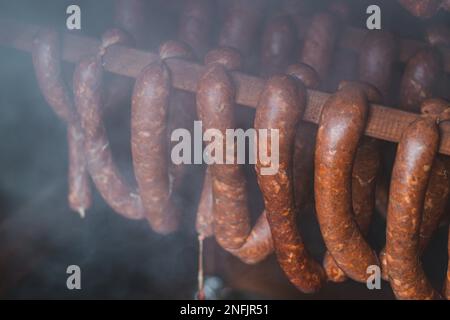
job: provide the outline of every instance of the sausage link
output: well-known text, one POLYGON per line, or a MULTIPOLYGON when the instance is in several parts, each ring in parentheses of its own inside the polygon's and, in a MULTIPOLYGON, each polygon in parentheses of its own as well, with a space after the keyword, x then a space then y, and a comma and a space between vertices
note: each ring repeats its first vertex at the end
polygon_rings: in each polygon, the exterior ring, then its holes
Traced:
MULTIPOLYGON (((246 182, 242 166, 235 164, 210 164, 207 171, 199 208, 197 222, 197 230, 207 234, 210 229, 210 225, 214 223, 214 232, 217 242, 226 250, 239 258, 246 263, 253 264, 262 260, 273 251, 273 246, 269 227, 264 212, 259 218, 255 226, 250 231, 250 221, 247 201, 246 182)), ((197 98, 198 117, 203 121, 203 130, 218 129, 225 137, 227 129, 234 129, 236 125, 234 115, 234 88, 227 70, 232 70, 240 65, 240 57, 236 50, 229 48, 220 48, 209 52, 205 58, 207 67, 198 85, 197 98)), ((227 151, 224 146, 223 152, 224 156, 227 151)), ((232 151, 235 157, 236 149, 232 151)))
POLYGON ((430 48, 426 48, 420 50, 408 60, 405 71, 402 78, 400 88, 400 108, 413 112, 419 112, 420 105, 424 100, 435 96, 438 82, 441 79, 443 67, 442 57, 437 50, 430 48))
POLYGON ((141 200, 136 191, 130 186, 127 183, 114 162, 102 118, 102 95, 103 71, 101 56, 97 55, 82 59, 77 65, 74 73, 73 86, 76 107, 80 116, 81 126, 83 130, 85 139, 84 144, 85 154, 89 172, 96 187, 106 202, 118 213, 132 219, 141 219, 144 215, 144 211, 141 200))
POLYGON ((78 120, 76 123, 69 123, 67 129, 67 137, 69 153, 69 163, 68 190, 69 188, 68 201, 71 209, 78 212, 83 219, 85 215, 86 210, 90 208, 92 204, 92 196, 86 159, 84 148, 84 135, 78 120))
MULTIPOLYGON (((354 218, 363 236, 367 236, 369 230, 372 217, 375 207, 375 199, 376 179, 379 171, 380 161, 379 145, 378 140, 364 137, 361 142, 357 150, 352 171, 352 206, 354 214, 354 218)), ((347 277, 337 264, 330 253, 326 252, 323 263, 324 268, 330 281, 337 282, 341 282, 346 281, 347 277)), ((375 87, 361 82, 356 82, 342 81, 339 87, 340 90, 346 86, 358 86, 365 92, 369 101, 373 103, 379 103, 381 100, 381 95, 375 87)))
POLYGON ((393 69, 398 50, 395 38, 391 33, 383 31, 369 31, 366 36, 361 47, 362 49, 359 56, 359 80, 370 84, 376 87, 381 93, 385 100, 390 94, 389 90, 393 73, 393 69))
POLYGON ((180 23, 178 35, 179 39, 189 45, 193 50, 198 59, 202 59, 209 48, 211 43, 211 33, 213 18, 213 11, 212 2, 208 0, 189 0, 184 2, 180 19, 180 23))
POLYGON ((83 217, 87 209, 91 206, 92 200, 89 178, 86 168, 86 163, 83 145, 83 133, 80 126, 78 116, 75 109, 73 99, 61 73, 61 63, 60 40, 56 31, 52 30, 41 29, 36 36, 33 42, 32 57, 36 75, 39 86, 47 102, 58 116, 62 120, 66 122, 67 126, 67 135, 69 158, 68 181, 68 202, 71 209, 78 212, 83 217))
POLYGON ((365 282, 367 277, 366 271, 368 266, 378 265, 377 257, 366 241, 356 222, 352 202, 352 169, 359 142, 363 132, 367 117, 368 109, 367 96, 359 86, 345 86, 327 100, 321 115, 315 153, 315 189, 316 209, 321 231, 327 248, 345 274, 356 281, 365 282))
POLYGON ((411 124, 403 133, 398 146, 392 176, 390 191, 387 222, 386 253, 387 270, 391 285, 395 294, 398 299, 434 299, 439 298, 439 294, 432 288, 422 268, 419 258, 419 237, 426 190, 429 180, 432 166, 439 144, 439 131, 435 120, 431 117, 422 117, 411 124))
MULTIPOLYGON (((313 188, 314 156, 314 152, 316 137, 317 127, 309 122, 301 121, 297 127, 294 150, 293 171, 294 190, 296 206, 298 212, 311 201, 311 197, 313 188)), ((319 85, 319 79, 317 74, 313 68, 305 64, 298 63, 291 65, 287 68, 286 73, 302 82, 308 89, 316 89, 319 85)))
MULTIPOLYGON (((244 243, 250 231, 250 222, 248 213, 247 202, 246 186, 243 169, 240 165, 234 163, 232 164, 213 164, 211 167, 214 201, 214 224, 216 240, 222 247, 230 249, 236 249, 241 247, 244 243)), ((234 110, 234 104, 235 88, 225 66, 217 63, 211 63, 206 66, 206 69, 201 78, 198 85, 197 96, 197 111, 199 118, 203 123, 203 130, 214 129, 219 130, 225 138, 227 129, 235 127, 234 110)), ((227 150, 224 143, 222 152, 224 156, 227 154, 227 150)))
POLYGON ((245 58, 250 54, 255 42, 255 38, 262 22, 262 10, 264 6, 264 1, 258 0, 231 0, 223 25, 220 31, 218 44, 222 47, 231 47, 238 50, 245 58))
MULTIPOLYGON (((437 155, 432 166, 430 177, 425 196, 422 219, 420 224, 419 239, 419 256, 423 255, 433 235, 443 218, 450 193, 450 161, 449 157, 442 155, 437 155)), ((421 113, 432 117, 437 118, 450 106, 445 100, 437 99, 426 99, 421 106, 421 113)), ((384 280, 388 280, 388 275, 385 248, 380 252, 380 258, 382 265, 382 276, 384 280)), ((441 126, 448 124, 444 122, 441 126)))
POLYGON ((288 15, 277 14, 268 20, 264 29, 262 38, 261 61, 261 76, 265 77, 269 77, 275 74, 278 74, 283 72, 293 60, 297 36, 295 31, 295 27, 288 15))
MULTIPOLYGON (((142 199, 143 205, 146 210, 146 217, 153 229, 158 233, 165 234, 175 231, 179 226, 181 210, 174 197, 175 193, 169 174, 169 153, 167 149, 169 109, 170 104, 171 86, 170 72, 164 60, 170 58, 191 56, 189 50, 180 44, 171 41, 162 45, 160 49, 160 58, 163 60, 152 63, 143 69, 136 81, 133 92, 131 119, 131 140, 134 171, 142 199), (153 117, 148 117, 149 113, 153 117)), ((177 97, 177 104, 182 103, 177 97)))
MULTIPOLYGON (((264 175, 264 167, 270 164, 258 157, 256 168, 258 183, 263 195, 266 210, 278 261, 284 272, 292 283, 300 290, 308 293, 317 291, 323 284, 325 277, 324 271, 318 263, 314 261, 306 249, 296 224, 293 182, 293 170, 292 166, 294 142, 296 130, 306 103, 306 91, 304 87, 289 76, 274 76, 267 81, 259 99, 254 126, 256 130, 264 129, 279 130, 279 166, 277 172, 273 175, 264 175)), ((267 148, 273 155, 277 150, 272 150, 272 142, 267 142, 267 148)), ((258 149, 265 142, 258 138, 258 149)))
POLYGON ((146 15, 149 11, 148 2, 144 0, 116 0, 114 10, 114 20, 117 27, 124 30, 132 36, 138 48, 149 49, 152 45, 152 40, 149 36, 149 24, 146 15))
POLYGON ((331 63, 333 51, 338 37, 339 24, 337 18, 328 13, 323 12, 314 15, 305 37, 303 47, 300 56, 300 61, 312 67, 318 74, 321 81, 323 81, 326 77, 331 63))
POLYGON ((206 170, 204 178, 203 187, 197 211, 196 220, 196 230, 198 235, 201 240, 205 239, 214 235, 214 228, 213 197, 211 175, 211 170, 209 166, 206 170))

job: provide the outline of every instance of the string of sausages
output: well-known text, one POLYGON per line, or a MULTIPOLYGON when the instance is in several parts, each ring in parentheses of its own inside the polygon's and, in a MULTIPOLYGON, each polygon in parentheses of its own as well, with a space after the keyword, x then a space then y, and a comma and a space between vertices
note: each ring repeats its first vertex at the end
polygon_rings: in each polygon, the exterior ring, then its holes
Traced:
MULTIPOLYGON (((228 1, 216 46, 212 42, 213 7, 209 0, 189 0, 182 5, 177 40, 165 41, 159 48, 159 59, 145 67, 137 78, 132 89, 128 78, 105 76, 102 58, 111 46, 124 44, 147 48, 153 45, 145 35, 144 1, 120 1, 116 3, 116 27, 106 31, 96 54, 83 58, 76 66, 71 91, 61 70, 60 43, 58 32, 41 29, 33 42, 33 62, 39 86, 46 100, 61 120, 66 123, 69 154, 69 206, 83 216, 92 203, 89 177, 104 200, 114 211, 129 219, 146 219, 155 233, 168 234, 179 229, 183 213, 183 205, 180 198, 185 180, 189 178, 189 165, 170 162, 171 133, 179 127, 192 133, 194 120, 202 121, 204 135, 212 128, 225 136, 227 129, 238 129, 241 121, 248 122, 258 133, 256 155, 263 148, 279 156, 278 171, 271 176, 263 173, 271 161, 256 156, 255 171, 265 206, 252 227, 251 222, 248 183, 242 163, 218 164, 211 160, 219 153, 237 159, 236 146, 212 148, 212 143, 205 143, 205 154, 208 159, 199 201, 195 225, 200 244, 199 263, 199 298, 203 298, 203 240, 213 236, 219 246, 247 264, 257 264, 274 252, 281 268, 292 284, 305 293, 317 292, 327 281, 342 282, 348 278, 365 284, 369 267, 379 266, 398 299, 450 299, 450 268, 442 294, 432 287, 419 261, 435 232, 443 222, 450 195, 450 158, 438 154, 440 128, 449 125, 450 103, 444 99, 448 93, 440 47, 448 45, 450 41, 443 26, 428 28, 426 38, 430 45, 418 51, 407 61, 398 92, 400 108, 422 115, 403 132, 396 151, 382 153, 383 142, 363 136, 371 103, 385 103, 397 98, 392 89, 394 66, 398 52, 395 36, 385 31, 368 32, 353 72, 334 79, 329 76, 340 31, 348 18, 350 8, 342 1, 333 2, 324 10, 313 15, 302 44, 298 44, 297 18, 309 9, 298 1, 283 1, 280 10, 264 21, 265 1, 228 1), (131 150, 135 185, 122 173, 113 156, 104 121, 106 112, 131 92, 131 150), (266 80, 255 114, 248 118, 240 117, 236 110, 236 87, 230 72, 237 70, 255 72, 255 65, 261 65, 257 72, 266 80), (203 60, 205 67, 198 84, 196 95, 172 88, 171 71, 166 64, 169 59, 203 60), (301 214, 308 205, 314 205, 321 233, 327 249, 321 264, 308 251, 298 226, 301 214), (307 89, 323 89, 331 87, 335 90, 323 107, 318 126, 301 121, 307 99, 307 89), (386 246, 378 255, 367 240, 373 214, 378 207, 386 217, 386 246), (261 130, 279 130, 279 143, 265 142, 260 135, 261 130), (255 52, 255 39, 262 24, 261 52, 255 52), (387 172, 389 157, 394 159, 392 173, 387 172)), ((399 1, 421 18, 431 15, 447 2, 441 1, 425 1, 431 5, 426 8, 413 1, 399 1)))

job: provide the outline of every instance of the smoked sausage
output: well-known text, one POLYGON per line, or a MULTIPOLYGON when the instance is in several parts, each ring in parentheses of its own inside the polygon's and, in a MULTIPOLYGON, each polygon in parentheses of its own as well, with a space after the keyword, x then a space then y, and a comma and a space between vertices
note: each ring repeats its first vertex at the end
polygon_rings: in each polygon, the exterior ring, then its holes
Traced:
MULTIPOLYGON (((222 154, 227 156, 227 152, 233 156, 233 164, 222 163, 224 164, 213 163, 209 165, 207 170, 197 218, 197 229, 200 235, 210 233, 210 224, 214 224, 214 234, 219 245, 246 263, 251 264, 259 262, 274 250, 267 219, 264 213, 259 217, 255 226, 250 230, 250 219, 247 200, 246 182, 242 166, 236 163, 236 146, 232 151, 227 151, 226 146, 219 146, 223 147, 222 154)), ((197 110, 199 118, 203 123, 204 132, 209 129, 215 129, 220 131, 225 138, 227 129, 235 129, 234 106, 234 86, 227 71, 240 66, 240 56, 236 50, 229 48, 220 48, 211 51, 205 56, 206 69, 198 85, 197 98, 197 110)))
POLYGON ((260 96, 256 113, 254 126, 258 133, 258 152, 265 144, 272 155, 278 155, 279 161, 278 171, 271 175, 265 175, 265 168, 274 164, 258 156, 256 167, 258 183, 263 195, 265 207, 271 231, 278 262, 290 281, 300 290, 307 293, 311 293, 320 289, 324 282, 325 276, 323 269, 310 255, 306 249, 296 224, 295 206, 294 197, 292 160, 293 162, 293 150, 296 128, 301 118, 306 102, 306 91, 303 85, 289 76, 275 76, 268 79, 260 96), (279 134, 279 150, 276 150, 275 141, 265 141, 261 133, 260 129, 271 130, 277 130, 279 134))
POLYGON ((320 81, 323 81, 327 75, 331 63, 333 51, 338 37, 338 29, 339 23, 337 18, 326 12, 322 12, 314 15, 311 22, 305 37, 303 47, 300 56, 300 62, 307 64, 313 68, 318 73, 320 81))
POLYGON ((327 100, 321 115, 315 153, 315 195, 317 215, 321 231, 327 248, 345 274, 356 281, 365 282, 367 277, 366 271, 369 266, 378 264, 377 256, 366 241, 356 222, 352 202, 352 193, 351 184, 353 163, 366 122, 368 111, 367 97, 364 91, 357 86, 345 86, 327 100))
POLYGON ((297 37, 294 25, 288 15, 275 14, 276 15, 267 20, 263 33, 261 55, 261 77, 268 77, 272 75, 282 73, 293 60, 297 41, 297 37))
POLYGON ((434 97, 436 93, 438 83, 442 76, 443 64, 441 55, 436 49, 430 48, 425 48, 420 50, 408 60, 405 71, 402 78, 400 88, 400 108, 407 111, 419 113, 420 109, 420 105, 425 99, 434 97))
MULTIPOLYGON (((160 60, 150 64, 142 70, 136 81, 133 91, 131 119, 131 140, 133 164, 135 174, 147 219, 154 230, 159 233, 166 234, 175 231, 178 227, 181 215, 181 208, 174 197, 175 193, 169 174, 169 160, 167 123, 169 116, 170 96, 172 91, 171 84, 171 74, 164 60, 176 57, 180 58, 192 56, 189 50, 181 44, 173 41, 169 41, 163 44, 160 49, 160 60)), ((181 102, 178 98, 177 103, 181 102)))
MULTIPOLYGON (((379 142, 375 139, 364 137, 358 147, 354 161, 352 172, 352 206, 354 214, 354 218, 363 236, 367 236, 370 226, 371 221, 375 208, 375 197, 376 179, 379 171, 380 161, 379 142)), ((324 268, 329 280, 335 282, 344 282, 347 278, 345 273, 340 269, 330 253, 326 252, 323 263, 324 268)), ((373 103, 381 103, 381 95, 376 88, 368 84, 361 82, 356 82, 342 81, 339 87, 340 90, 346 86, 358 86, 365 92, 369 101, 373 103)))
POLYGON ((183 7, 179 24, 178 38, 190 46, 195 53, 197 59, 203 59, 203 57, 211 45, 211 33, 213 18, 212 14, 213 10, 212 2, 208 0, 190 0, 186 1, 183 1, 183 7))
POLYGON ((75 103, 80 119, 81 125, 84 135, 84 150, 90 175, 96 187, 106 202, 117 212, 130 219, 140 219, 144 217, 145 213, 141 200, 136 190, 127 183, 114 162, 110 148, 104 124, 102 120, 103 75, 102 56, 99 54, 84 58, 78 63, 75 69, 73 81, 73 88, 75 103))
POLYGON ((47 102, 61 120, 65 121, 67 125, 67 137, 69 153, 68 186, 68 202, 71 209, 78 212, 83 218, 86 210, 91 206, 92 200, 89 177, 87 170, 83 145, 84 137, 80 125, 78 116, 75 109, 73 98, 63 78, 61 71, 61 47, 59 36, 56 31, 47 29, 41 29, 33 40, 32 57, 35 71, 39 86, 47 102))
POLYGON ((386 253, 387 271, 391 285, 395 294, 398 299, 439 299, 439 294, 434 290, 426 277, 421 265, 419 255, 419 237, 426 190, 430 177, 432 167, 439 144, 439 131, 435 118, 427 116, 423 116, 411 124, 403 133, 398 146, 391 181, 387 220, 386 253))

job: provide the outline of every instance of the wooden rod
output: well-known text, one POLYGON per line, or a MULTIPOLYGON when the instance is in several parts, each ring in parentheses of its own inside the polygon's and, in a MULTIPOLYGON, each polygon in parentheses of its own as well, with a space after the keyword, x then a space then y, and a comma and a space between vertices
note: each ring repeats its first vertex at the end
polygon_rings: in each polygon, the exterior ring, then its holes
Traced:
MULTIPOLYGON (((403 131, 419 115, 379 105, 372 104, 365 134, 372 137, 393 142, 398 142, 403 131)), ((158 59, 157 55, 153 53, 122 46, 112 46, 104 57, 105 69, 113 73, 135 78, 146 65, 158 59)), ((6 19, 0 19, 0 45, 11 47, 24 51, 30 52, 32 41, 39 27, 6 19)), ((194 63, 174 59, 167 62, 172 74, 173 86, 180 89, 196 93, 197 84, 204 67, 194 63)), ((63 48, 62 55, 64 60, 75 64, 84 56, 96 53, 100 42, 92 38, 68 33, 63 36, 63 48)), ((257 101, 264 84, 263 79, 234 71, 232 75, 237 87, 236 100, 238 104, 254 108, 257 106, 257 101)), ((323 106, 330 94, 313 90, 308 90, 308 97, 307 106, 303 120, 317 124, 323 106)), ((442 131, 440 153, 450 155, 450 128, 445 127, 442 131)))

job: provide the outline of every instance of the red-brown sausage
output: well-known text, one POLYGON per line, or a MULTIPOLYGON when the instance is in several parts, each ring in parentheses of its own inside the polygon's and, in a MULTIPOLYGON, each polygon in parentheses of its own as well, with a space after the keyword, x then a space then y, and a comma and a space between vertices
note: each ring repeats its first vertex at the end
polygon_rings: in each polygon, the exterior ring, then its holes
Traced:
POLYGON ((277 14, 267 21, 263 32, 261 54, 261 76, 265 77, 269 77, 275 74, 282 73, 292 61, 293 59, 297 42, 297 36, 295 31, 295 27, 289 16, 285 15, 277 14))
POLYGON ((338 35, 339 24, 337 18, 328 13, 323 12, 314 15, 305 37, 303 47, 300 56, 300 62, 307 64, 313 68, 318 74, 321 81, 323 81, 327 75, 331 63, 331 59, 338 35))
POLYGON ((198 59, 203 59, 203 57, 211 45, 211 33, 213 18, 213 11, 212 2, 208 0, 189 0, 183 2, 183 7, 180 19, 180 24, 178 34, 178 38, 189 45, 193 50, 198 59))
MULTIPOLYGON (((448 156, 441 155, 437 155, 435 159, 431 170, 430 177, 425 196, 422 219, 420 225, 418 251, 420 256, 424 253, 433 235, 443 218, 450 193, 450 160, 448 156)), ((421 106, 421 113, 436 118, 438 118, 450 105, 447 101, 440 99, 426 99, 421 106)), ((382 272, 383 279, 388 280, 388 275, 385 248, 380 252, 380 259, 383 267, 382 272)), ((441 126, 449 125, 445 121, 441 126)))
POLYGON ((152 40, 149 36, 149 28, 148 17, 146 16, 149 12, 148 2, 144 0, 116 0, 114 10, 114 17, 115 23, 119 28, 124 30, 132 36, 138 48, 149 49, 152 45, 152 40))
MULTIPOLYGON (((278 261, 284 272, 292 283, 300 290, 308 293, 317 291, 323 284, 325 277, 323 269, 310 255, 306 249, 296 225, 296 221, 293 182, 293 170, 292 166, 294 142, 296 130, 306 104, 306 91, 303 86, 289 76, 274 76, 267 81, 259 99, 254 126, 256 130, 265 129, 278 130, 279 136, 279 166, 277 172, 273 175, 264 175, 264 169, 272 164, 258 157, 256 167, 258 183, 263 195, 266 210, 278 261)), ((273 141, 263 141, 261 134, 258 130, 258 151, 265 142, 272 154, 278 152, 272 147, 273 141)))
POLYGON ((384 31, 369 31, 366 36, 361 47, 362 49, 359 56, 359 80, 371 84, 377 88, 385 99, 389 97, 394 64, 397 57, 397 46, 395 38, 391 33, 384 31))
POLYGON ((41 29, 33 40, 32 58, 39 86, 46 100, 60 119, 67 123, 67 137, 69 153, 68 187, 69 191, 68 198, 69 206, 83 217, 86 209, 90 207, 92 202, 90 184, 86 164, 83 146, 83 135, 73 101, 73 98, 65 82, 61 73, 61 64, 60 41, 57 31, 41 29))
POLYGON ((315 154, 315 197, 317 214, 323 238, 327 247, 339 266, 348 276, 356 281, 365 282, 367 278, 367 267, 378 264, 378 258, 364 238, 355 220, 352 204, 352 190, 351 185, 352 169, 358 145, 364 129, 368 111, 367 97, 363 90, 357 86, 346 86, 328 99, 323 109, 318 130, 315 154))
POLYGON ((225 20, 219 34, 219 46, 226 47, 231 47, 237 49, 245 58, 249 55, 253 47, 254 47, 256 35, 262 21, 262 10, 264 6, 264 1, 258 0, 232 0, 226 14, 225 20))
MULTIPOLYGON (((273 246, 269 227, 264 212, 259 218, 254 228, 250 231, 250 222, 247 199, 246 181, 242 166, 237 163, 231 164, 212 164, 208 166, 200 204, 197 228, 204 233, 210 228, 205 222, 211 223, 213 214, 214 232, 217 242, 225 249, 247 263, 256 263, 262 260, 273 250, 273 246), (207 189, 211 189, 211 194, 208 193, 207 189)), ((199 118, 203 123, 203 130, 218 129, 225 138, 226 130, 236 128, 234 113, 234 86, 227 71, 240 66, 240 57, 236 50, 228 48, 222 48, 210 51, 206 56, 205 60, 207 67, 198 85, 197 98, 197 109, 199 118)), ((226 155, 226 147, 224 146, 222 154, 226 155)), ((236 157, 236 148, 233 153, 236 157)))
MULTIPOLYGON (((176 57, 187 57, 191 55, 188 49, 180 44, 171 41, 161 45, 160 56, 162 60, 150 64, 141 72, 136 81, 133 92, 131 119, 131 139, 133 163, 134 170, 148 221, 155 231, 162 234, 166 234, 174 231, 178 228, 181 211, 174 198, 174 189, 170 181, 169 169, 168 132, 167 122, 169 117, 170 96, 172 92, 171 86, 170 71, 163 60, 176 57)), ((177 104, 182 103, 177 96, 177 104)))
POLYGON ((435 97, 438 82, 441 78, 443 69, 442 58, 438 51, 436 49, 428 48, 420 50, 413 56, 409 59, 404 73, 402 79, 400 89, 400 108, 404 109, 404 110, 418 113, 420 110, 420 105, 425 99, 435 97))
POLYGON ((110 206, 117 212, 131 219, 140 219, 144 217, 145 212, 140 198, 136 190, 127 183, 115 164, 112 156, 105 128, 102 119, 102 94, 103 74, 102 59, 100 55, 83 58, 77 65, 74 73, 73 86, 76 107, 80 116, 81 125, 83 130, 85 139, 84 144, 84 148, 89 171, 93 181, 101 195, 110 206))
POLYGON ((436 120, 428 116, 414 121, 403 133, 397 149, 396 157, 392 174, 388 210, 386 244, 386 256, 388 276, 395 295, 399 299, 434 299, 439 298, 439 294, 432 288, 421 266, 419 255, 419 237, 426 190, 429 180, 433 163, 439 144, 439 132, 436 120))
MULTIPOLYGON (((359 146, 355 158, 352 171, 352 204, 355 220, 364 237, 368 234, 372 217, 375 207, 375 197, 376 179, 379 171, 380 161, 379 142, 375 139, 364 137, 359 146)), ((344 282, 347 278, 344 272, 340 269, 330 253, 326 252, 323 263, 324 268, 330 281, 337 282, 344 282)), ((369 101, 373 103, 381 103, 381 95, 376 88, 368 84, 361 82, 356 82, 342 81, 339 87, 340 90, 346 86, 358 86, 365 92, 369 101)))

